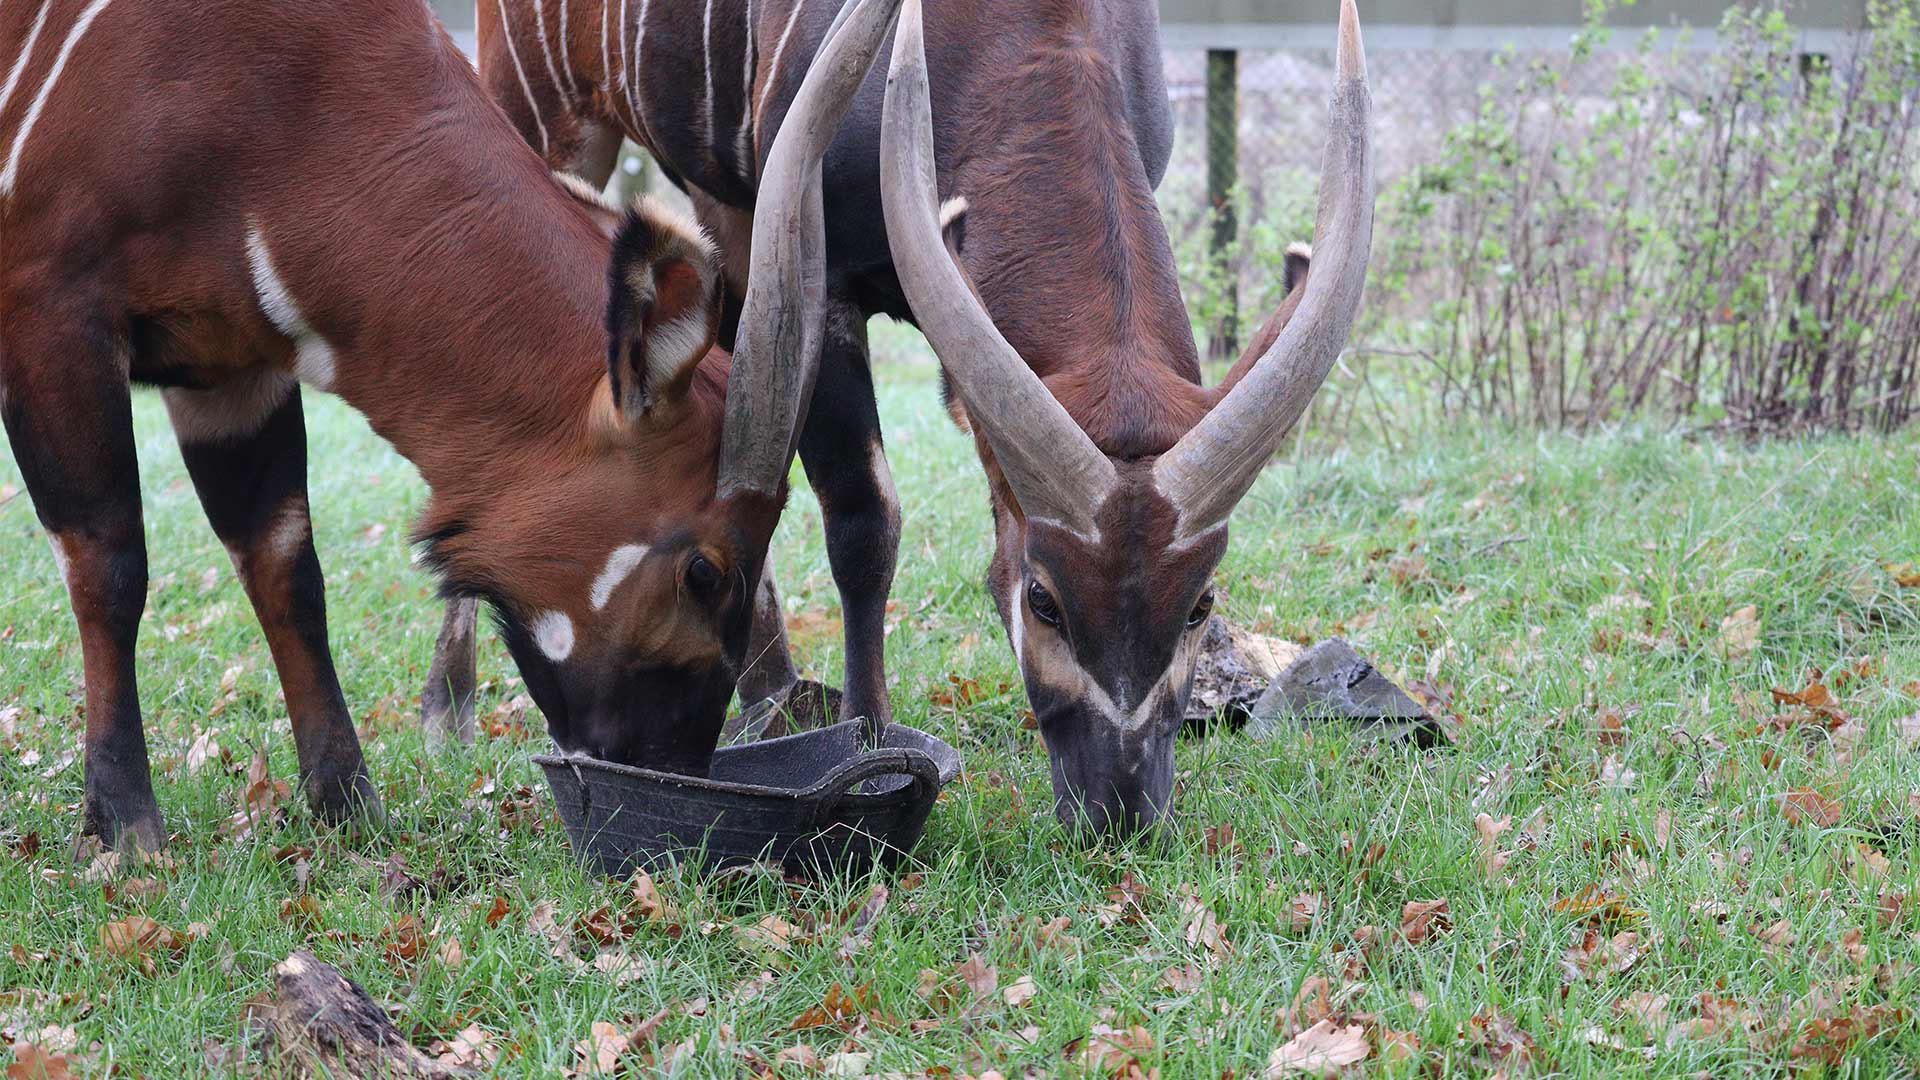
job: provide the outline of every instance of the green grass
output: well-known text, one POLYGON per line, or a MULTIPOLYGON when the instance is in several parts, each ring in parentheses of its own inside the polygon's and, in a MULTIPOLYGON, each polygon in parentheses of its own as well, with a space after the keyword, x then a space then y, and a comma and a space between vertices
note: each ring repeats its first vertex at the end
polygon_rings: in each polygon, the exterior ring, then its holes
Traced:
MULTIPOLYGON (((550 901, 562 926, 630 892, 575 870, 530 756, 545 740, 501 737, 430 757, 410 725, 439 614, 404 542, 424 493, 409 467, 336 401, 309 399, 316 535, 329 578, 334 650, 393 824, 387 835, 335 835, 293 804, 283 827, 243 841, 221 835, 244 780, 216 764, 189 774, 181 762, 199 729, 244 761, 262 745, 283 779, 295 770, 276 680, 246 602, 192 497, 156 399, 137 403, 153 582, 140 645, 141 683, 161 803, 176 837, 161 897, 111 900, 67 855, 81 791, 78 645, 51 557, 24 495, 0 505, 0 708, 19 708, 0 744, 0 837, 42 836, 37 856, 0 855, 0 986, 76 997, 0 1001, 0 1027, 68 1026, 95 1064, 160 1078, 203 1074, 205 1041, 241 1042, 241 1007, 292 949, 309 947, 389 1003, 421 1044, 474 1023, 497 1036, 502 1076, 554 1076, 592 1025, 706 998, 662 1023, 655 1049, 694 1039, 686 1075, 735 1076, 800 1040, 834 1053, 845 1035, 787 1028, 833 986, 868 987, 879 1015, 850 1038, 872 1071, 1087 1075, 1076 1044, 1097 1024, 1147 1029, 1140 1065, 1170 1077, 1257 1076, 1283 1041, 1275 1016, 1317 974, 1376 1041, 1369 1071, 1480 1075, 1495 1059, 1476 1036, 1496 1013, 1530 1036, 1534 1071, 1586 1076, 1781 1073, 1802 1033, 1852 1006, 1904 1010, 1906 1023, 1844 1048, 1851 1075, 1894 1075, 1920 1068, 1919 915, 1883 925, 1880 894, 1920 895, 1920 758, 1898 724, 1920 708, 1920 590, 1899 588, 1887 565, 1920 559, 1920 441, 1912 435, 1742 447, 1630 432, 1583 440, 1458 430, 1405 437, 1400 448, 1311 449, 1267 473, 1240 511, 1220 581, 1225 615, 1282 637, 1349 636, 1397 679, 1429 682, 1459 716, 1457 743, 1430 755, 1365 746, 1327 729, 1259 744, 1228 734, 1181 743, 1176 818, 1157 843, 1085 848, 1053 825, 1044 759, 1015 688, 957 711, 932 700, 951 672, 993 688, 1018 681, 981 581, 991 541, 982 481, 922 365, 884 368, 881 400, 907 520, 889 654, 898 716, 960 746, 969 770, 943 801, 864 951, 843 961, 835 921, 876 882, 658 879, 678 919, 640 925, 624 946, 645 962, 630 982, 576 967, 525 928, 530 909, 550 901), (1569 982, 1563 963, 1581 915, 1554 902, 1593 888, 1618 895, 1641 956, 1624 973, 1569 982), (1764 731, 1769 692, 1867 659, 1873 671, 1835 691, 1860 728, 1764 731), (203 936, 147 971, 102 953, 100 927, 138 913, 203 936), (1030 974, 1039 992, 1020 1009, 996 999, 968 1015, 954 967, 977 950, 1006 986, 1030 974), (462 947, 464 964, 385 959, 380 936, 404 913, 462 947), (1701 1039, 1667 1032, 1699 1015, 1702 994, 1738 1002, 1754 1019, 1701 1039), (1415 945, 1397 939, 1405 903, 1446 898, 1452 929, 1415 945), (1189 943, 1180 899, 1189 891, 1224 923, 1230 954, 1189 943), (1720 620, 1746 604, 1757 608, 1760 635, 1749 656, 1722 656, 1720 620), (1779 797, 1810 788, 1841 805, 1834 826, 1787 821, 1779 797), (1511 818, 1504 871, 1486 872, 1474 828, 1476 814, 1511 818), (1144 890, 1143 918, 1104 926, 1096 911, 1128 873, 1144 890), (781 956, 734 932, 773 914, 803 931, 781 956), (431 888, 396 900, 381 894, 382 865, 396 851, 431 888), (1648 1030, 1616 1006, 1636 993, 1670 996, 1665 1020, 1648 1030), (1019 926, 1063 917, 1078 945, 1034 946, 1019 926), (1421 1047, 1407 1064, 1380 1063, 1383 1030, 1414 1032, 1421 1047), (318 925, 281 918, 307 872, 318 925), (1311 926, 1292 928, 1288 906, 1302 892, 1323 898, 1311 926), (953 984, 956 1004, 916 994, 923 968, 953 984), (535 792, 538 812, 504 829, 499 805, 535 792), (1189 962, 1203 969, 1197 987, 1169 989, 1163 974, 1189 962), (1784 918, 1794 941, 1771 947, 1754 933, 1784 918), (1884 878, 1858 865, 1860 844, 1890 860, 1884 878), (763 970, 775 977, 749 1000, 734 987, 763 970), (314 849, 308 868, 275 857, 291 844, 314 849), (1360 970, 1354 932, 1380 928, 1360 970), (1235 843, 1210 854, 1209 830, 1225 824, 1235 843), (512 908, 496 928, 484 916, 496 895, 512 908)), ((778 558, 804 667, 832 681, 841 667, 835 600, 811 498, 800 492, 780 532, 778 558)), ((486 639, 484 717, 518 693, 504 651, 486 639)), ((11 457, 0 455, 0 486, 21 482, 11 457)))

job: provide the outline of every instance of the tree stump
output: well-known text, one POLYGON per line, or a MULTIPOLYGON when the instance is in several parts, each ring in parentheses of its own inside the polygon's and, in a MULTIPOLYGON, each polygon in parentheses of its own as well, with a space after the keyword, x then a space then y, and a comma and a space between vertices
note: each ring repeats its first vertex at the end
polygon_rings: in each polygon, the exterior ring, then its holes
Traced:
POLYGON ((338 1078, 440 1078, 469 1076, 465 1070, 438 1063, 414 1047, 363 989, 305 950, 294 952, 274 969, 275 989, 273 1002, 264 1012, 263 1052, 268 1057, 268 1075, 331 1080, 338 1078))

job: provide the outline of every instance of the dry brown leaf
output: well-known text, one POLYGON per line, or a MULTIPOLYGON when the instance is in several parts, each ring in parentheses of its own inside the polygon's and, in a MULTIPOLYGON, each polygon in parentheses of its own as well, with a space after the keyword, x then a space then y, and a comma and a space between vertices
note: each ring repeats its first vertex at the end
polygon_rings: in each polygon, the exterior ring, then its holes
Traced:
POLYGON ((1819 793, 1810 789, 1795 789, 1782 796, 1781 813, 1789 821, 1796 824, 1809 823, 1824 827, 1831 827, 1839 823, 1844 809, 1840 802, 1828 799, 1819 793))
POLYGON ((1479 846, 1481 864, 1483 871, 1489 879, 1498 879, 1512 855, 1512 851, 1501 851, 1499 845, 1499 838, 1513 823, 1510 815, 1495 819, 1489 814, 1483 812, 1477 815, 1474 822, 1479 846))
POLYGON ((1155 1044, 1150 1032, 1142 1026, 1134 1025, 1123 1029, 1104 1024, 1095 1024, 1081 1047, 1080 1060, 1085 1067, 1099 1071, 1118 1080, 1141 1080, 1159 1075, 1157 1068, 1149 1072, 1142 1067, 1137 1053, 1152 1050, 1155 1044))
POLYGON ((1123 874, 1122 880, 1108 891, 1108 901, 1097 909, 1096 916, 1101 925, 1110 927, 1122 923, 1138 923, 1145 919, 1146 888, 1130 870, 1123 874))
POLYGON ((1400 934, 1408 944, 1417 945, 1436 935, 1451 930, 1448 902, 1445 898, 1431 901, 1408 901, 1403 906, 1400 934))
POLYGON ((1297 933, 1304 933, 1312 929, 1314 920, 1320 917, 1320 908, 1325 902, 1318 893, 1302 892, 1287 903, 1287 928, 1297 933))
POLYGON ((423 954, 428 946, 428 937, 416 916, 409 914, 402 917, 382 932, 379 939, 383 954, 390 965, 400 967, 409 964, 423 954))
POLYGON ((1757 644, 1761 629, 1757 606, 1753 605, 1744 605, 1726 616, 1720 623, 1717 650, 1724 659, 1734 662, 1743 659, 1751 653, 1757 644))
POLYGON ((866 946, 870 940, 876 923, 886 907, 890 893, 884 884, 875 884, 864 902, 847 923, 846 931, 837 954, 842 960, 849 960, 866 946))
POLYGON ((1290 1036, 1318 1023, 1332 1019, 1334 1014, 1329 980, 1323 975, 1313 975, 1305 979, 1290 1005, 1281 1010, 1276 1018, 1276 1026, 1281 1034, 1290 1036))
POLYGON ((618 1025, 604 1021, 591 1023, 589 1034, 574 1044, 577 1069, 567 1071, 568 1076, 611 1074, 620 1064, 621 1059, 631 1047, 630 1041, 618 1025))
POLYGON ((1567 982, 1572 983, 1584 979, 1599 981, 1611 974, 1624 973, 1636 963, 1642 954, 1637 932, 1623 930, 1610 938, 1590 927, 1580 931, 1576 944, 1562 954, 1563 973, 1567 982))
POLYGON ((477 1024, 472 1024, 463 1029, 446 1042, 436 1055, 436 1061, 457 1068, 475 1069, 493 1064, 498 1060, 499 1050, 493 1043, 494 1036, 477 1024))
POLYGON ((1163 974, 1161 984, 1164 988, 1177 993, 1191 993, 1200 989, 1205 981, 1205 970, 1200 964, 1188 963, 1169 967, 1163 974))
POLYGON ((1329 1020, 1322 1020, 1270 1053, 1266 1075, 1271 1080, 1298 1074, 1327 1077, 1336 1075, 1345 1067, 1363 1060, 1371 1053, 1364 1028, 1357 1024, 1340 1028, 1329 1020))
POLYGON ((1763 928, 1756 922, 1749 930, 1769 952, 1780 952, 1791 948, 1798 939, 1788 918, 1782 918, 1763 928))
POLYGON ((1483 1008, 1468 1020, 1467 1033, 1471 1043, 1485 1050, 1499 1067, 1499 1074, 1508 1077, 1523 1075, 1530 1072, 1535 1062, 1536 1044, 1531 1035, 1506 1016, 1489 1006, 1483 1008))
POLYGON ((177 932, 144 916, 134 916, 126 919, 105 924, 99 930, 100 951, 103 955, 133 963, 150 975, 156 971, 156 954, 177 955, 185 950, 194 938, 190 933, 177 932))
POLYGON ((74 1080, 76 1075, 72 1068, 77 1059, 66 1053, 50 1051, 34 1043, 19 1042, 12 1044, 10 1049, 16 1060, 6 1068, 6 1080, 74 1080))
POLYGON ((1204 948, 1213 963, 1223 960, 1232 953, 1232 946, 1227 937, 1225 926, 1211 909, 1189 888, 1183 886, 1181 906, 1185 940, 1190 947, 1204 948))
POLYGON ((678 910, 659 890, 652 877, 645 870, 636 871, 632 879, 631 898, 631 907, 635 914, 644 920, 652 922, 675 923, 679 922, 678 910))
POLYGON ((963 980, 976 1001, 991 998, 998 988, 997 968, 987 963, 982 954, 976 952, 970 954, 967 959, 956 965, 956 972, 963 980))
POLYGON ((1021 975, 1016 981, 1001 990, 1002 999, 1009 1007, 1024 1007, 1038 994, 1039 988, 1032 975, 1021 975))
POLYGON ((775 1066, 792 1065, 803 1071, 810 1072, 818 1071, 822 1064, 820 1056, 814 1047, 805 1043, 797 1043, 781 1050, 776 1055, 774 1060, 775 1066))

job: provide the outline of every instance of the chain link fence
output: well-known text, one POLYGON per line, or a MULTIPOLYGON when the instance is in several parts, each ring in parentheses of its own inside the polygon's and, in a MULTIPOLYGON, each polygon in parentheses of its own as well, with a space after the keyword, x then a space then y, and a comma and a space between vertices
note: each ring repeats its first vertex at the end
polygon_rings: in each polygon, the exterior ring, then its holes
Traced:
MULTIPOLYGON (((1920 409, 1920 26, 1917 0, 1875 0, 1870 33, 1847 35, 1844 49, 1810 53, 1781 7, 1732 10, 1705 47, 1675 36, 1634 45, 1592 26, 1561 49, 1385 49, 1370 55, 1378 207, 1369 298, 1352 347, 1322 396, 1351 419, 1365 394, 1376 417, 1403 407, 1576 429, 1633 417, 1752 433, 1900 427, 1920 409)), ((1311 239, 1333 61, 1331 50, 1180 50, 1164 54, 1177 141, 1158 195, 1198 334, 1210 359, 1230 359, 1280 300, 1286 246, 1311 239)))

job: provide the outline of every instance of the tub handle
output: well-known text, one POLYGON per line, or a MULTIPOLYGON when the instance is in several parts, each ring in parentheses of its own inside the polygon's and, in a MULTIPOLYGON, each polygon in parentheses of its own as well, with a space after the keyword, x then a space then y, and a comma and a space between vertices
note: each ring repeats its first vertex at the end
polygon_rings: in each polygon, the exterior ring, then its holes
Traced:
POLYGON ((879 776, 904 775, 910 779, 909 799, 921 803, 937 792, 939 784, 939 768, 930 755, 918 750, 903 748, 891 748, 866 753, 836 768, 806 792, 804 798, 814 803, 816 821, 823 824, 834 816, 840 806, 862 782, 879 776))

